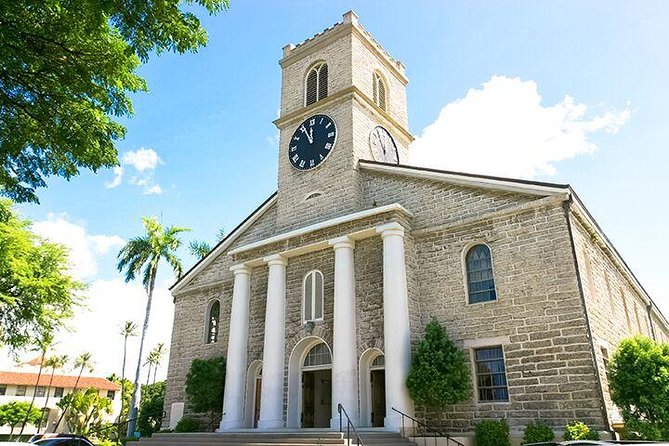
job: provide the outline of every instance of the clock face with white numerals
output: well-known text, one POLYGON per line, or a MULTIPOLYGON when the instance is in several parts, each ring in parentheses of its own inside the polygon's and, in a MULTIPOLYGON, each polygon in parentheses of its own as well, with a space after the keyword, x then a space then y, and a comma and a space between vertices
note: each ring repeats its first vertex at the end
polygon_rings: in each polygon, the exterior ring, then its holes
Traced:
POLYGON ((373 157, 377 161, 386 163, 399 164, 399 159, 397 147, 394 140, 388 131, 383 126, 377 126, 370 132, 370 145, 373 157))
POLYGON ((289 143, 288 156, 291 163, 294 168, 304 171, 316 168, 326 159, 334 148, 336 142, 337 132, 334 120, 328 116, 323 114, 318 114, 310 117, 303 122, 294 132, 289 143))

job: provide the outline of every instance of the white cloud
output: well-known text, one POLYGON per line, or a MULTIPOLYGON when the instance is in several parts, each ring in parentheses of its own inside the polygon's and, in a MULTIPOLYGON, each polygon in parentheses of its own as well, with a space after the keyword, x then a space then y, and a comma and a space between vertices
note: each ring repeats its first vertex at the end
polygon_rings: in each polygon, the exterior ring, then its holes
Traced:
POLYGON ((109 182, 105 183, 105 187, 109 189, 110 188, 114 188, 118 186, 122 183, 123 173, 123 167, 121 166, 117 166, 113 168, 114 175, 115 175, 113 179, 109 182))
POLYGON ((162 189, 159 184, 156 184, 152 186, 146 189, 145 188, 144 195, 158 194, 156 195, 158 195, 162 193, 162 189))
POLYGON ((602 114, 593 116, 588 114, 588 105, 577 103, 569 94, 554 106, 541 105, 541 97, 535 82, 501 76, 494 76, 479 89, 470 89, 465 96, 446 105, 432 124, 428 125, 412 145, 410 150, 411 164, 450 170, 517 177, 531 178, 541 174, 555 174, 554 163, 580 155, 592 153, 597 149, 597 145, 588 139, 590 135, 597 132, 616 133, 628 120, 631 114, 629 105, 621 111, 607 111, 602 114))
POLYGON ((134 185, 143 188, 143 195, 160 194, 162 190, 159 184, 154 182, 154 173, 158 165, 163 163, 156 151, 150 148, 141 148, 134 151, 127 151, 120 157, 122 165, 114 168, 113 170, 115 177, 110 181, 105 183, 105 187, 109 189, 117 187, 122 183, 125 171, 130 168, 134 170, 136 174, 130 177, 127 181, 128 184, 134 185))
MULTIPOLYGON (((94 375, 104 376, 114 373, 121 374, 123 339, 119 333, 123 322, 130 319, 138 325, 138 335, 140 335, 146 307, 146 293, 140 281, 126 284, 121 278, 110 280, 97 280, 92 283, 86 293, 88 297, 86 308, 79 309, 69 324, 70 330, 61 332, 56 338, 56 350, 61 354, 68 354, 72 359, 85 351, 91 352, 95 363, 94 375)), ((174 306, 168 288, 173 281, 170 279, 156 285, 153 298, 151 314, 143 356, 159 342, 163 342, 169 349, 174 306)), ((139 347, 139 336, 129 339, 126 372, 126 376, 133 380, 135 371, 139 347)), ((168 358, 166 354, 157 376, 163 380, 166 373, 168 358)), ((143 368, 140 382, 146 382, 147 369, 143 368)))
POLYGON ((71 222, 65 214, 59 214, 49 213, 46 220, 35 222, 32 228, 35 233, 54 242, 66 245, 69 249, 69 258, 71 266, 71 272, 75 277, 82 279, 94 276, 98 271, 96 256, 106 254, 114 248, 122 246, 125 242, 122 238, 116 235, 94 235, 88 234, 84 225, 71 222))
POLYGON ((125 152, 122 157, 122 163, 125 165, 132 165, 137 171, 142 172, 148 170, 155 170, 158 164, 162 162, 156 151, 150 148, 141 148, 137 150, 125 152))

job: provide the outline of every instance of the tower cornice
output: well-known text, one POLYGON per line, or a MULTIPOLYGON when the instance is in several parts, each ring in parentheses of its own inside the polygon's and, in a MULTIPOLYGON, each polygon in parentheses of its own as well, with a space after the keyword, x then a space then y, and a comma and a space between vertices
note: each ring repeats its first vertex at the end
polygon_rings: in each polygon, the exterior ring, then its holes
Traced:
POLYGON ((370 108, 382 118, 385 122, 384 124, 388 125, 399 132, 410 143, 414 141, 415 137, 403 126, 390 116, 387 112, 380 108, 365 94, 355 86, 351 86, 308 106, 299 109, 280 117, 273 122, 277 128, 282 129, 288 125, 300 123, 304 118, 345 100, 349 100, 353 99, 362 105, 370 108))

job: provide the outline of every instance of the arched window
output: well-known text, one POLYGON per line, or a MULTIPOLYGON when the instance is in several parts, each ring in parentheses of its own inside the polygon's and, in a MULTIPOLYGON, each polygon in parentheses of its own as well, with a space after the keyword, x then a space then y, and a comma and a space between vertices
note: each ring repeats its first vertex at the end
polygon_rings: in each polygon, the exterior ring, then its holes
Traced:
POLYGON ((469 304, 496 300, 496 295, 491 254, 489 247, 484 244, 479 244, 470 248, 466 255, 466 276, 468 287, 468 292, 469 304))
POLYGON ((325 98, 328 96, 328 67, 326 63, 322 62, 310 68, 306 79, 305 98, 305 105, 307 106, 325 98))
POLYGON ((208 344, 217 342, 218 336, 219 327, 220 307, 220 303, 217 299, 210 304, 207 316, 206 337, 206 343, 208 344))
POLYGON ((303 309, 304 321, 310 321, 323 319, 323 296, 324 292, 323 287, 323 276, 321 272, 316 270, 310 272, 305 276, 303 292, 303 309))
POLYGON ((316 367, 320 367, 330 365, 332 362, 331 354, 328 346, 324 343, 320 343, 315 346, 308 352, 306 356, 303 364, 303 368, 316 367))
POLYGON ((373 99, 375 104, 385 111, 386 108, 386 90, 385 85, 382 78, 380 74, 375 72, 373 75, 373 99))

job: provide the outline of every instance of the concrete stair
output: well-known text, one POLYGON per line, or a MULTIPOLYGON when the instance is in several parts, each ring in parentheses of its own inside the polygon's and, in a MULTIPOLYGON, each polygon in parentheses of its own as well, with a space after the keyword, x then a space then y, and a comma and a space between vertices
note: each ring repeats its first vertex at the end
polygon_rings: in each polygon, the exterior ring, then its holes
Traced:
MULTIPOLYGON (((154 434, 151 438, 143 439, 134 444, 138 446, 294 446, 347 445, 344 434, 330 430, 303 429, 301 430, 283 430, 271 431, 245 430, 221 433, 185 433, 181 434, 173 433, 154 434)), ((395 432, 388 432, 380 430, 359 430, 360 437, 364 445, 409 446, 416 446, 413 442, 395 432)), ((358 444, 354 438, 350 444, 358 444)))

